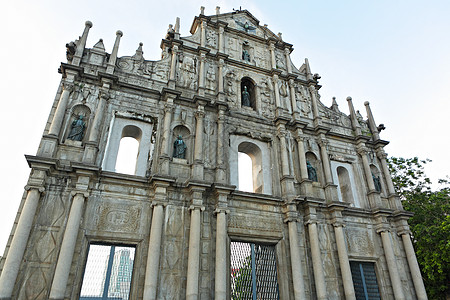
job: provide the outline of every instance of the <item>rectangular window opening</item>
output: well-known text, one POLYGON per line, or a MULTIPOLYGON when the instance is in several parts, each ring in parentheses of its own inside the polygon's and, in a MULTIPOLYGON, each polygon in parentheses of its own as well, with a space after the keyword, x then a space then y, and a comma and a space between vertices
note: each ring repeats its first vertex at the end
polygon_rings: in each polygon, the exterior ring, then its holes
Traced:
POLYGON ((381 299, 378 286, 375 270, 375 264, 370 262, 363 262, 351 261, 350 264, 356 297, 357 300, 376 300, 381 299))
POLYGON ((275 300, 279 299, 279 292, 277 278, 277 273, 275 249, 275 245, 266 245, 253 243, 237 242, 231 242, 230 248, 231 276, 231 299, 247 300, 275 300))
POLYGON ((135 254, 135 246, 130 246, 95 244, 91 244, 89 248, 88 255, 83 278, 80 296, 79 300, 128 300, 130 295, 130 290, 132 277, 132 273, 135 254))

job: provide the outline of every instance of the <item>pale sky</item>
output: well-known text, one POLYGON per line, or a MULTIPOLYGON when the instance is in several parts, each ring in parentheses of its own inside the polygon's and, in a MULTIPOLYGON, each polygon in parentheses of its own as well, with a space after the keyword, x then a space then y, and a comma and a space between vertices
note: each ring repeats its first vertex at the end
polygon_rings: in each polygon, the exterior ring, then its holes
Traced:
POLYGON ((331 106, 331 98, 335 95, 341 111, 349 113, 345 97, 352 96, 355 108, 365 117, 364 101, 370 101, 376 124, 384 123, 386 127, 380 137, 392 143, 385 148, 389 155, 408 157, 432 158, 426 173, 435 181, 450 174, 450 163, 447 157, 450 144, 448 139, 450 103, 450 1, 390 1, 386 0, 368 1, 233 1, 127 1, 122 3, 110 1, 19 1, 3 2, 0 14, 1 37, 0 55, 1 59, 0 88, 2 92, 2 137, 0 161, 2 168, 0 184, 1 205, 0 220, 0 255, 2 255, 30 172, 23 154, 35 155, 61 76, 56 72, 61 62, 65 62, 65 44, 76 39, 82 33, 86 19, 93 22, 86 46, 90 48, 102 37, 107 51, 111 52, 117 29, 123 32, 118 56, 133 55, 140 41, 144 43, 144 57, 148 60, 160 59, 160 42, 166 32, 169 23, 174 24, 176 17, 181 17, 181 36, 187 36, 194 17, 199 14, 201 5, 206 6, 205 15, 215 14, 215 7, 220 5, 222 14, 241 7, 248 10, 263 24, 267 24, 274 33, 282 32, 284 40, 294 45, 292 60, 298 68, 308 58, 313 72, 321 75, 321 101, 327 106, 331 106))

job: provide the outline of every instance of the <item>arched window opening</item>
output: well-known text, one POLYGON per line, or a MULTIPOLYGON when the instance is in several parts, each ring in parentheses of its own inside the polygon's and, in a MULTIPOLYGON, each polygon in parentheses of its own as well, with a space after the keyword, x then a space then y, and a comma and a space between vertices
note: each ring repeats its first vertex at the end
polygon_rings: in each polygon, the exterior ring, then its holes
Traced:
POLYGON ((135 174, 139 145, 139 141, 134 138, 130 137, 123 137, 120 142, 119 150, 116 163, 116 172, 126 174, 135 174))
POLYGON ((238 173, 239 179, 239 190, 247 192, 253 192, 254 190, 253 186, 252 173, 252 160, 248 154, 242 152, 238 152, 238 167, 239 175, 238 173))
POLYGON ((354 200, 353 196, 351 183, 349 173, 346 168, 340 166, 337 168, 337 172, 339 184, 339 188, 343 203, 344 202, 350 203, 354 204, 354 200))
POLYGON ((249 107, 255 110, 256 108, 256 100, 255 93, 256 95, 255 86, 252 80, 248 77, 244 77, 241 81, 241 106, 244 107, 249 107))
POLYGON ((242 142, 238 147, 238 157, 239 179, 239 189, 245 191, 249 191, 245 189, 244 190, 244 186, 241 186, 241 177, 246 176, 251 178, 252 186, 253 187, 248 190, 252 192, 259 193, 263 193, 263 179, 262 158, 261 151, 258 146, 252 143, 246 142, 242 142), (248 162, 245 162, 245 156, 249 157, 251 161, 251 166, 248 162), (246 172, 247 175, 240 175, 242 168, 242 172, 246 172), (241 160, 243 161, 242 166, 241 165, 241 160))
POLYGON ((123 128, 115 166, 115 171, 119 173, 129 174, 136 175, 137 162, 137 158, 139 154, 139 149, 140 141, 142 136, 142 132, 140 128, 130 125, 128 125, 123 128))

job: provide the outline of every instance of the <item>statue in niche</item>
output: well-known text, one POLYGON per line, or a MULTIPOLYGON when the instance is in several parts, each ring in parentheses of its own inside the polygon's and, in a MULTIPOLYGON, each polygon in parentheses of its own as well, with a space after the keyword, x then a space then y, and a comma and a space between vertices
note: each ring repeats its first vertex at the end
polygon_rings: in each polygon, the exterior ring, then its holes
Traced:
POLYGON ((308 179, 315 182, 318 182, 317 173, 315 168, 311 165, 309 161, 306 161, 307 165, 308 179))
POLYGON ((83 120, 84 116, 80 114, 77 119, 72 122, 70 131, 67 138, 68 139, 75 141, 82 141, 83 137, 84 137, 84 133, 86 125, 86 124, 83 120))
POLYGON ((250 98, 250 94, 247 90, 247 86, 244 86, 244 89, 242 93, 242 106, 244 106, 251 107, 250 98))
POLYGON ((184 141, 183 140, 181 135, 179 135, 177 139, 174 143, 173 158, 178 158, 185 159, 186 157, 186 149, 187 147, 184 141))
POLYGON ((375 176, 372 172, 372 178, 375 186, 375 190, 378 192, 381 192, 381 183, 380 178, 379 176, 375 176))
POLYGON ((250 62, 250 55, 247 49, 243 49, 242 55, 242 59, 246 61, 250 62))

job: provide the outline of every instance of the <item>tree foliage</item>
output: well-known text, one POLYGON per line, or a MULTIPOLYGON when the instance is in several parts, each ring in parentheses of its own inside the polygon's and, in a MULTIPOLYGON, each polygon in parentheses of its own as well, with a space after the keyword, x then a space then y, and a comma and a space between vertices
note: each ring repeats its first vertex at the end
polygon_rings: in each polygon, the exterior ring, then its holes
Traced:
POLYGON ((431 160, 421 160, 416 157, 412 158, 401 158, 391 157, 388 161, 395 188, 401 199, 405 210, 413 212, 414 216, 408 221, 412 232, 412 239, 429 298, 438 300, 445 299, 447 295, 450 295, 450 190, 449 181, 446 179, 439 180, 440 187, 436 190, 432 190, 432 182, 426 175, 424 171, 424 165, 431 160))

